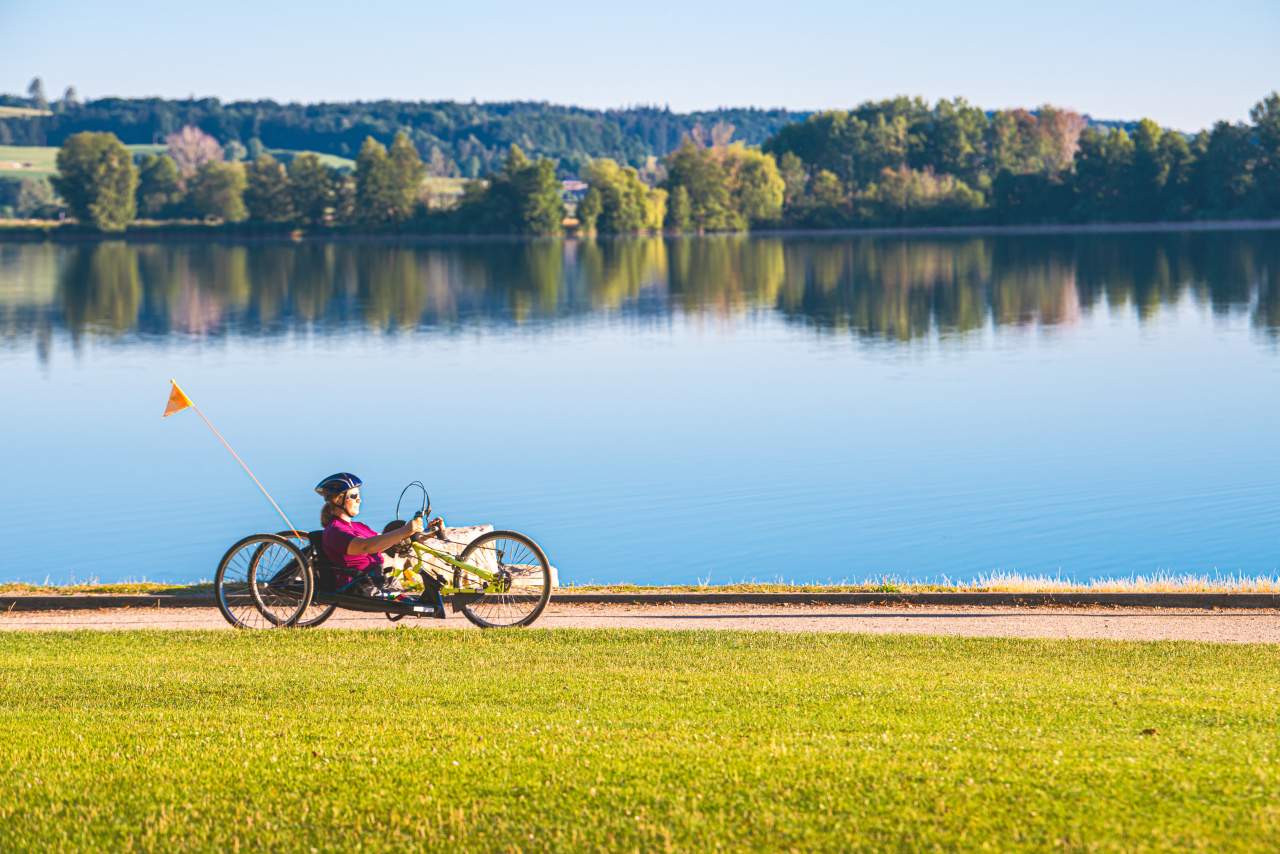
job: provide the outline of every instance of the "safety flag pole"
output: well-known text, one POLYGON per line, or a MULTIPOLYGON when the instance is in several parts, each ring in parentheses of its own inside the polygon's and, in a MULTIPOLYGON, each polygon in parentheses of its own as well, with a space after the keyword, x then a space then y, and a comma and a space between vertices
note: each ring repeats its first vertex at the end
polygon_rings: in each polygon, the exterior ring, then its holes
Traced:
POLYGON ((188 408, 192 408, 244 470, 286 523, 290 531, 298 530, 244 461, 203 413, 177 384, 175 380, 171 379, 171 390, 162 419, 188 408))

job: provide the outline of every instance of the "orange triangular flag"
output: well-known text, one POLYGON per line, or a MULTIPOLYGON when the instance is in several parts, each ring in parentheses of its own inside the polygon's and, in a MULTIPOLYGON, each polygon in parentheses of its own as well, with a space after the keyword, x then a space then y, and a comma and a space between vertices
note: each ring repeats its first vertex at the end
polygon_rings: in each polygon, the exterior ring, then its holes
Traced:
POLYGON ((167 417, 193 405, 191 401, 181 389, 174 380, 171 380, 172 389, 164 412, 162 417, 167 417))

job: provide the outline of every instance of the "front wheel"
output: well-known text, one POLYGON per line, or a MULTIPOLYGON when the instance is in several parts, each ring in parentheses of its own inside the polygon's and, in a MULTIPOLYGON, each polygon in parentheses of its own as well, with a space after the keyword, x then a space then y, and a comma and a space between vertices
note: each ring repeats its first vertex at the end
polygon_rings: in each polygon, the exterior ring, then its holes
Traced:
POLYGON ((456 568, 454 572, 454 587, 479 591, 488 585, 482 597, 463 606, 462 610, 467 619, 481 628, 502 628, 528 626, 539 616, 549 600, 551 589, 551 567, 543 550, 529 536, 511 531, 494 531, 482 535, 471 542, 460 555, 459 560, 497 576, 497 581, 487 581, 480 577, 456 568))

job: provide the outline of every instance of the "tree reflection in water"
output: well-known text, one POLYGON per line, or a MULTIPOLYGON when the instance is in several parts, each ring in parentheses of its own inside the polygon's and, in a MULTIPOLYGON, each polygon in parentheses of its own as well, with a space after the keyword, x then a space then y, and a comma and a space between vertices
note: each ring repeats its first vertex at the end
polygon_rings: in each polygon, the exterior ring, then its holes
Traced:
POLYGON ((50 336, 63 331, 75 342, 86 336, 274 336, 300 329, 326 334, 365 330, 393 334, 424 328, 459 328, 471 325, 545 325, 603 315, 709 315, 732 318, 765 311, 821 333, 905 342, 927 336, 955 337, 993 325, 1065 326, 1092 312, 1131 313, 1144 323, 1187 298, 1220 314, 1245 313, 1269 337, 1280 336, 1280 240, 1271 232, 896 238, 835 236, 727 236, 576 241, 502 241, 412 246, 381 243, 217 244, 102 242, 88 245, 0 244, 0 338, 10 344, 32 340, 43 353, 50 336))

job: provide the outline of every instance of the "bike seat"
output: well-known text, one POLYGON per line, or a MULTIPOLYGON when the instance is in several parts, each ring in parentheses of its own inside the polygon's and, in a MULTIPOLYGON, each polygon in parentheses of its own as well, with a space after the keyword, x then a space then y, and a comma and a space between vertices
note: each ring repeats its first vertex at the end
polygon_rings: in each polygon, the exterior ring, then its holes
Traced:
POLYGON ((334 566, 325 553, 322 544, 324 530, 308 531, 308 539, 310 544, 312 573, 316 590, 324 592, 334 592, 337 588, 337 573, 339 568, 334 566))

